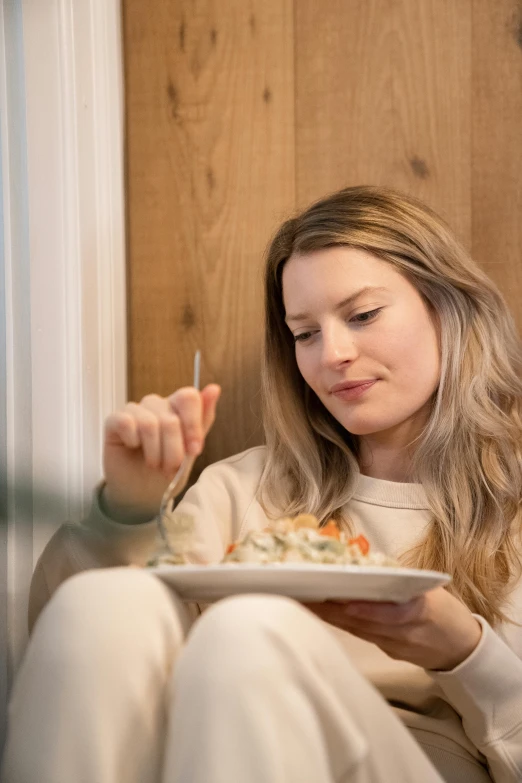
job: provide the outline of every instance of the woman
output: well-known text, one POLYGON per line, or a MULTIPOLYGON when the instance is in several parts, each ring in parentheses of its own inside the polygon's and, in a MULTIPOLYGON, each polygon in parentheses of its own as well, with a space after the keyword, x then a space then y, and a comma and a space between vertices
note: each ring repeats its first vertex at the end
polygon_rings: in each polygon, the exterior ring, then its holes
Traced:
POLYGON ((269 247, 266 268, 266 334, 263 375, 266 444, 208 467, 178 506, 196 519, 193 562, 219 562, 229 542, 277 517, 308 512, 367 536, 373 548, 401 558, 404 564, 449 571, 453 583, 402 605, 356 602, 301 605, 284 597, 244 596, 220 601, 199 617, 147 571, 110 566, 145 563, 154 547, 156 513, 163 490, 186 453, 199 454, 214 417, 220 388, 181 389, 166 400, 153 395, 110 416, 106 424, 105 481, 97 491, 91 514, 81 526, 62 526, 44 552, 31 585, 31 623, 65 577, 90 567, 105 566, 65 581, 39 618, 13 694, 4 775, 6 783, 260 782, 410 783, 512 783, 522 780, 522 607, 520 543, 522 487, 520 345, 502 297, 431 211, 409 197, 382 188, 358 187, 335 193, 283 224, 269 247))

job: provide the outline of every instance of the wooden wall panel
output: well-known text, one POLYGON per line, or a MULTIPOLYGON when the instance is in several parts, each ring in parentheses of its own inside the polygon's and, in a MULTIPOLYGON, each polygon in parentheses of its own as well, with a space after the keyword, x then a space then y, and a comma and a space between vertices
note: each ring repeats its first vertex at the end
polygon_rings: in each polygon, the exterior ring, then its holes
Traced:
POLYGON ((262 441, 259 416, 259 362, 262 325, 261 261, 266 242, 282 217, 295 206, 294 142, 293 23, 292 0, 199 0, 156 0, 151 4, 136 0, 124 0, 124 37, 126 92, 130 339, 129 347, 130 389, 134 400, 152 391, 165 395, 192 381, 193 354, 198 347, 202 350, 202 383, 218 382, 224 387, 217 422, 194 475, 206 464, 262 441))
POLYGON ((473 0, 473 112, 472 185, 471 194, 473 221, 473 254, 502 290, 516 318, 519 331, 522 327, 522 4, 517 0, 473 0))
POLYGON ((297 198, 299 205, 343 186, 359 184, 383 184, 398 187, 423 199, 447 218, 466 245, 471 246, 470 149, 471 0, 320 0, 300 0, 295 3, 296 51, 296 162, 297 198))

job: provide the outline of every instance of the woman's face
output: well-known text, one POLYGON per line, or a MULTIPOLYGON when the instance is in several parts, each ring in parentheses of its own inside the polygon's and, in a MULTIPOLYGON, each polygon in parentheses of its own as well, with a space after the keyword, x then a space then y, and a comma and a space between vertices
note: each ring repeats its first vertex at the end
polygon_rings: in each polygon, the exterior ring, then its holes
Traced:
POLYGON ((304 379, 332 415, 353 435, 367 435, 405 430, 414 433, 426 422, 430 400, 440 381, 440 358, 437 331, 428 308, 414 286, 391 265, 362 250, 343 247, 332 247, 305 255, 292 256, 283 269, 282 282, 287 324, 294 337, 297 364, 304 379))

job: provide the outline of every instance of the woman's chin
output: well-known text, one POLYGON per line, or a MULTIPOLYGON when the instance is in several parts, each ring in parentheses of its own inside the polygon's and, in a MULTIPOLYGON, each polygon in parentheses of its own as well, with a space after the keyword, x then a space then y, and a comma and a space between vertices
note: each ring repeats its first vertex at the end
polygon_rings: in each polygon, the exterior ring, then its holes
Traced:
POLYGON ((399 423, 397 421, 366 419, 355 420, 351 419, 348 421, 341 421, 342 426, 351 434, 355 436, 368 436, 377 434, 391 429, 399 423))

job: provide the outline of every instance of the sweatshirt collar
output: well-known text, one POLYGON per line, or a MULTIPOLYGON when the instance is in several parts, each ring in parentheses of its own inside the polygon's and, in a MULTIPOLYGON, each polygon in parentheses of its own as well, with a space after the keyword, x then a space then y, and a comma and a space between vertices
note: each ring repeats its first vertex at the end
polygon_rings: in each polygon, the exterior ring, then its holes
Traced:
POLYGON ((358 473, 357 478, 356 489, 352 499, 376 505, 409 509, 429 510, 429 506, 424 488, 421 484, 393 482, 374 478, 358 473))

